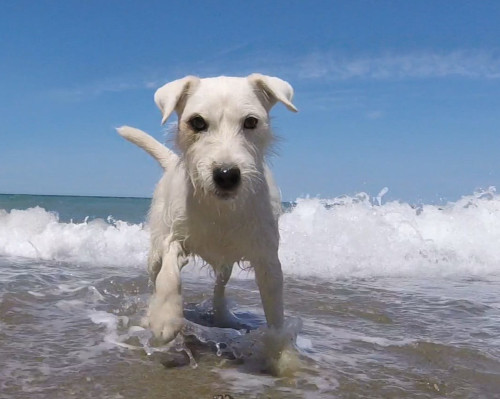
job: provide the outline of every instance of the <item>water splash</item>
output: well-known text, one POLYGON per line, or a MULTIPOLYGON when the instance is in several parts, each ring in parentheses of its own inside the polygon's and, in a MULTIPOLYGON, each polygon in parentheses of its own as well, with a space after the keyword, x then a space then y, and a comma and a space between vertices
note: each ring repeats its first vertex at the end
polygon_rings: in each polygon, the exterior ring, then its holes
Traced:
POLYGON ((285 272, 295 275, 327 278, 389 276, 411 276, 484 275, 500 273, 500 253, 497 246, 500 241, 500 197, 491 186, 488 190, 479 192, 443 206, 425 205, 418 207, 395 201, 382 204, 380 195, 373 204, 367 194, 362 193, 352 197, 343 197, 325 200, 319 199, 299 199, 291 212, 284 214, 280 220, 280 231, 281 237, 280 256, 285 272))
MULTIPOLYGON (((407 276, 491 275, 500 273, 500 253, 497 246, 500 241, 500 197, 493 186, 442 206, 421 204, 417 206, 402 202, 383 202, 385 188, 373 199, 366 193, 329 199, 298 199, 295 206, 280 218, 280 232, 281 236, 280 257, 285 274, 333 279, 346 277, 407 276)), ((16 256, 35 259, 66 261, 98 267, 108 266, 129 267, 144 267, 149 244, 147 227, 142 224, 131 224, 111 217, 78 223, 59 221, 58 214, 37 207, 24 210, 0 211, 0 256, 16 256)))

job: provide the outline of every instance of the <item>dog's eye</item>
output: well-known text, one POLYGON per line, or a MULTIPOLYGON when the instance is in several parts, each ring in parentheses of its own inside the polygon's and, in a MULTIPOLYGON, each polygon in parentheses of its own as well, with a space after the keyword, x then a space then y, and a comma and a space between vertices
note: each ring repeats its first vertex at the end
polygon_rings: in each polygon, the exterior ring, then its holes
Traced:
POLYGON ((245 129, 255 129, 258 123, 258 119, 254 117, 250 116, 244 120, 244 124, 243 124, 245 129))
POLYGON ((197 132, 200 132, 205 130, 208 128, 208 124, 206 122, 202 117, 198 115, 191 118, 189 121, 190 126, 197 132))

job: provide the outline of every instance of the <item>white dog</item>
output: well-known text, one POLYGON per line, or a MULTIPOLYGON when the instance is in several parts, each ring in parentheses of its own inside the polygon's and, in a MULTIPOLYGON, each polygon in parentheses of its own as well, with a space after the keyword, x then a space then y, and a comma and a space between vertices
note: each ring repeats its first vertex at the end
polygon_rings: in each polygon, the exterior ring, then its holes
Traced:
POLYGON ((235 318, 228 310, 224 296, 225 286, 231 274, 234 262, 248 261, 254 269, 268 326, 277 329, 283 326, 283 278, 278 254, 279 236, 277 220, 281 210, 280 195, 264 159, 273 140, 269 118, 269 110, 280 100, 290 111, 297 111, 292 103, 293 89, 287 82, 275 77, 253 74, 245 78, 223 77, 202 79, 190 76, 166 84, 155 92, 155 101, 163 115, 164 124, 175 109, 178 115, 176 142, 181 154, 176 154, 142 131, 127 126, 117 129, 122 136, 145 150, 157 160, 165 171, 155 190, 150 211, 151 247, 147 266, 156 288, 148 311, 148 324, 156 336, 167 341, 173 339, 183 326, 183 304, 181 294, 180 270, 187 262, 188 255, 197 255, 212 266, 216 274, 213 303, 215 323, 220 326, 234 326, 235 318))

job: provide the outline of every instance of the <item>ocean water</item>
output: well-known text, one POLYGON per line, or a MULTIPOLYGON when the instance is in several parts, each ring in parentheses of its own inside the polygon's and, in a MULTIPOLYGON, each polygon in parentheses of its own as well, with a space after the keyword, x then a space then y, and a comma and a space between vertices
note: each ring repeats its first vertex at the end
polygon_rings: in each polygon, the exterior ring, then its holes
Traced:
POLYGON ((152 291, 145 268, 148 245, 148 227, 145 221, 149 199, 0 195, 0 398, 212 398, 218 395, 248 398, 500 398, 500 196, 491 188, 446 204, 414 206, 364 194, 329 199, 299 198, 280 219, 281 246, 280 255, 285 276, 285 304, 291 348, 282 373, 271 372, 268 355, 270 338, 266 331, 258 292, 251 270, 236 271, 227 289, 235 314, 251 328, 250 332, 202 326, 193 322, 209 324, 211 293, 214 279, 208 268, 195 259, 182 270, 187 324, 182 336, 168 346, 155 342, 141 324, 152 291))

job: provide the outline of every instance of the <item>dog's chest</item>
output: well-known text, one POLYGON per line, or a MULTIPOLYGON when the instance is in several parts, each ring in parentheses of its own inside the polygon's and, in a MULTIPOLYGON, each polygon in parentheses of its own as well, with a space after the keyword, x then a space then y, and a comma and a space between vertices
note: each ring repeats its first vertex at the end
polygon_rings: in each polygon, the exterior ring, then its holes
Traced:
POLYGON ((209 263, 215 266, 218 265, 229 264, 248 259, 257 248, 258 244, 255 235, 255 222, 248 220, 240 215, 236 214, 222 215, 207 213, 202 213, 188 219, 188 232, 185 244, 187 248, 190 252, 199 256, 209 263))

